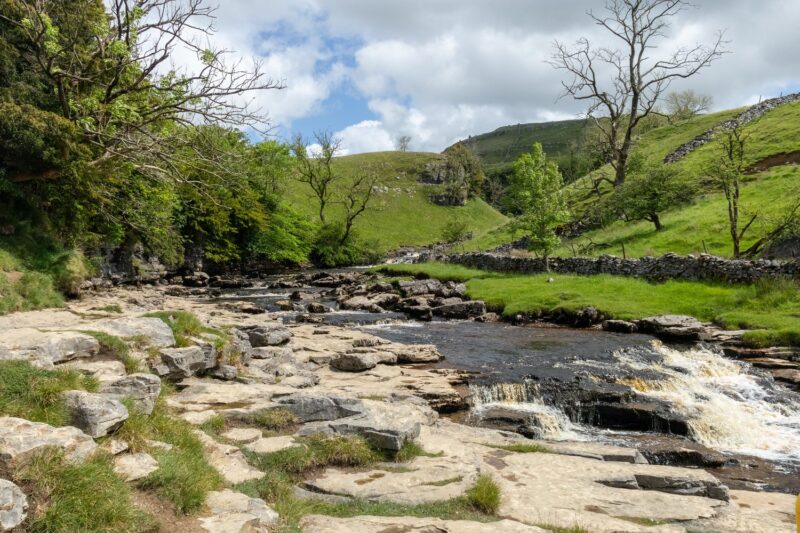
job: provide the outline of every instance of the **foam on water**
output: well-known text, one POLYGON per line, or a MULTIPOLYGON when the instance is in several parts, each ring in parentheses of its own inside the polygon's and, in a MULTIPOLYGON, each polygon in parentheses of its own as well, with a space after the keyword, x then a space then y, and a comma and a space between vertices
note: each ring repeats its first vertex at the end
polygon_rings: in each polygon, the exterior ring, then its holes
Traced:
POLYGON ((632 380, 626 383, 645 396, 669 402, 675 411, 687 417, 693 439, 711 448, 725 452, 751 455, 777 461, 800 462, 800 398, 794 393, 781 394, 770 378, 751 372, 748 365, 725 358, 717 351, 702 347, 680 350, 667 347, 655 341, 651 349, 660 357, 644 357, 635 350, 619 351, 615 355, 620 365, 631 370, 655 370, 665 378, 654 380, 632 380))

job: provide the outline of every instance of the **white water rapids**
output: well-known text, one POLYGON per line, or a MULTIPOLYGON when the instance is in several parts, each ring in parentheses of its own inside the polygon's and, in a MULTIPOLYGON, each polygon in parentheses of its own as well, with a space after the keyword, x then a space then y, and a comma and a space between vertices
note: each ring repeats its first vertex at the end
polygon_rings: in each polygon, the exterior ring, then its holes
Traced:
MULTIPOLYGON (((718 451, 755 456, 774 461, 800 463, 800 401, 797 394, 789 393, 774 384, 770 378, 752 372, 748 365, 724 357, 716 351, 703 347, 680 350, 667 347, 655 340, 650 348, 622 350, 614 353, 613 362, 574 361, 581 366, 631 371, 635 375, 660 375, 657 379, 624 379, 619 382, 634 388, 642 396, 668 402, 674 410, 687 418, 693 440, 718 451)), ((527 381, 520 384, 475 385, 471 387, 476 414, 496 406, 500 406, 532 414, 536 425, 542 429, 545 438, 564 440, 586 439, 589 428, 571 422, 558 407, 543 404, 535 383, 527 381)))
POLYGON ((651 348, 661 356, 658 362, 638 357, 631 351, 618 352, 615 356, 620 365, 633 370, 654 370, 665 375, 667 379, 627 382, 642 395, 669 402, 675 411, 687 417, 693 439, 711 448, 725 452, 745 454, 778 461, 800 462, 800 402, 796 394, 776 394, 780 389, 769 378, 750 372, 749 365, 724 358, 719 352, 703 347, 680 350, 667 347, 655 341, 651 348))

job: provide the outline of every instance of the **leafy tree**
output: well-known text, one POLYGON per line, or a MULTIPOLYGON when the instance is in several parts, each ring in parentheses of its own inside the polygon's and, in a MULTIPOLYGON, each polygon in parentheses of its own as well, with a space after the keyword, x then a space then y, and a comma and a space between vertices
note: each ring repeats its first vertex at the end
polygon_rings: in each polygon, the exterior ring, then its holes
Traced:
POLYGON ((666 100, 666 107, 667 115, 671 123, 677 122, 689 119, 701 113, 709 111, 711 108, 713 100, 711 96, 699 94, 692 90, 686 90, 678 92, 672 92, 667 95, 666 100))
POLYGON ((657 232, 663 229, 660 214, 691 199, 692 191, 687 181, 683 179, 679 173, 670 166, 662 164, 643 165, 631 163, 632 168, 628 180, 614 191, 614 197, 612 201, 612 208, 616 214, 628 221, 645 220, 653 223, 657 232))
POLYGON ((717 140, 717 144, 719 152, 717 160, 713 164, 710 172, 712 177, 723 192, 726 198, 730 233, 733 245, 733 257, 738 258, 741 252, 740 247, 741 240, 750 228, 757 218, 758 214, 753 214, 743 227, 740 223, 741 199, 741 187, 745 170, 745 156, 747 136, 740 127, 735 126, 721 132, 717 140))
POLYGON ((528 248, 544 257, 546 262, 551 254, 561 243, 556 231, 557 227, 567 221, 569 216, 562 190, 563 179, 557 165, 547 160, 540 143, 535 143, 531 152, 520 155, 514 165, 514 170, 507 193, 507 203, 508 211, 516 216, 512 221, 512 230, 522 231, 530 237, 528 248))
POLYGON ((466 192, 468 198, 480 194, 484 182, 486 178, 479 157, 463 143, 458 143, 445 150, 445 175, 449 177, 449 181, 445 185, 453 195, 466 192))
POLYGON ((468 238, 470 234, 469 229, 469 222, 465 217, 455 214, 447 220, 442 231, 442 237, 444 242, 452 245, 462 242, 468 238))

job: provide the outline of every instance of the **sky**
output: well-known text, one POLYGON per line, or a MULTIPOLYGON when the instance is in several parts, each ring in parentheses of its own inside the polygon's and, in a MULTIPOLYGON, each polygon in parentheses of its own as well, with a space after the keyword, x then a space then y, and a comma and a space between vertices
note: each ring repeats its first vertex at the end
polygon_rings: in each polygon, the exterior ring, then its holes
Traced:
MULTIPOLYGON (((399 135, 411 136, 411 150, 438 151, 461 139, 509 124, 577 118, 585 109, 582 104, 561 96, 563 73, 547 63, 556 40, 571 44, 582 36, 597 44, 614 44, 587 15, 587 11, 602 12, 604 1, 600 0, 221 0, 215 22, 214 44, 246 59, 258 58, 271 78, 283 82, 285 89, 255 94, 256 104, 269 114, 271 135, 287 140, 298 132, 309 138, 316 131, 330 131, 342 140, 343 153, 358 153, 393 149, 399 135)), ((725 109, 800 90, 800 0, 697 0, 675 19, 655 54, 667 53, 679 47, 712 42, 717 31, 724 30, 729 53, 695 77, 672 86, 675 90, 690 89, 713 96, 714 109, 725 109)))

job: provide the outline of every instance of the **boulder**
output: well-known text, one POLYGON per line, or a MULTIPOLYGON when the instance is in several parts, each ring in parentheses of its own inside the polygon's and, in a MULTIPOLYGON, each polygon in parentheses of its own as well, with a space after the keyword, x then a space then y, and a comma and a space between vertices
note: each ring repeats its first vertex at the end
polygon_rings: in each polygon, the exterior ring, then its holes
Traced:
POLYGON ((313 393, 297 393, 277 399, 277 403, 282 407, 290 411, 303 423, 318 421, 329 421, 362 413, 364 409, 363 402, 357 399, 340 396, 335 394, 313 393))
POLYGON ((265 347, 252 348, 252 358, 259 360, 270 360, 289 361, 293 361, 293 351, 290 347, 284 346, 265 346, 265 347))
POLYGON ((23 419, 11 417, 0 417, 0 475, 13 473, 18 465, 23 462, 32 454, 45 448, 55 448, 62 452, 67 460, 74 461, 81 461, 90 455, 97 447, 93 439, 77 428, 69 426, 56 428, 47 424, 28 421, 23 419))
POLYGON ((191 346, 182 348, 171 348, 161 349, 159 353, 163 364, 154 368, 158 376, 177 381, 190 377, 195 374, 204 372, 212 368, 216 365, 216 354, 214 349, 213 358, 211 351, 198 346, 191 346))
POLYGON ((143 413, 150 415, 154 409, 155 403, 161 391, 161 382, 159 378, 152 374, 138 373, 127 376, 103 386, 99 391, 105 396, 113 399, 120 400, 126 398, 132 400, 134 407, 138 409, 143 413))
POLYGON ((4 479, 0 479, 0 531, 9 531, 13 530, 21 524, 26 519, 27 515, 28 505, 26 496, 19 487, 10 481, 4 479))
POLYGON ((70 412, 72 424, 92 437, 97 438, 107 435, 120 427, 129 416, 127 408, 119 401, 108 397, 104 395, 75 390, 62 393, 62 397, 66 406, 70 412))
POLYGON ((183 276, 182 281, 184 286, 191 287, 204 287, 209 284, 210 276, 203 272, 194 272, 194 273, 183 276))
POLYGON ((778 369, 771 372, 775 380, 783 382, 793 386, 798 389, 800 389, 800 370, 792 369, 778 369))
POLYGON ((412 318, 419 320, 426 321, 431 321, 433 317, 433 310, 430 306, 426 305, 420 305, 416 306, 404 306, 401 310, 412 318))
POLYGON ((377 364, 377 359, 372 353, 349 353, 345 354, 342 354, 330 361, 330 366, 335 369, 348 372, 360 372, 374 368, 377 364))
POLYGON ((150 455, 146 453, 136 453, 119 455, 114 459, 114 472, 126 481, 130 482, 137 481, 146 477, 153 472, 158 469, 158 462, 150 455))
POLYGON ((437 280, 429 279, 425 280, 399 281, 395 282, 395 286, 403 297, 408 297, 426 294, 433 294, 443 296, 444 294, 442 283, 437 280))
POLYGON ((677 340, 683 340, 690 341, 703 340, 707 335, 707 327, 701 322, 694 317, 683 315, 662 315, 642 319, 636 322, 640 332, 646 333, 650 333, 661 338, 677 340))
POLYGON ((264 325, 251 327, 244 329, 248 334, 251 345, 255 348, 260 347, 281 345, 288 342, 292 335, 288 328, 280 324, 268 324, 264 325))
POLYGON ((238 353, 240 355, 240 359, 243 364, 248 364, 252 357, 253 348, 251 344, 247 333, 237 328, 231 328, 231 351, 238 353))
POLYGON ((356 296, 351 298, 343 300, 339 304, 340 309, 345 310, 366 310, 373 305, 372 301, 365 296, 356 296))
POLYGON ((236 366, 230 365, 220 365, 207 373, 208 376, 216 378, 225 381, 232 381, 238 378, 238 370, 236 366))
POLYGON ((620 333, 634 333, 638 332, 638 325, 634 322, 627 321, 621 320, 606 320, 602 322, 602 329, 606 331, 620 333))
POLYGON ((440 354, 435 345, 409 345, 397 344, 390 347, 391 351, 396 357, 397 363, 406 364, 435 363, 445 358, 440 354))
POLYGON ((480 316, 486 314, 486 307, 483 301, 459 301, 459 302, 440 306, 433 309, 433 314, 444 318, 457 319, 465 319, 480 316))
POLYGON ((318 314, 328 313, 332 311, 332 309, 318 302, 312 302, 307 305, 306 309, 309 313, 313 313, 318 314))
POLYGON ((93 323, 86 329, 103 332, 121 338, 130 338, 134 337, 146 340, 148 345, 158 347, 169 347, 175 345, 175 339, 172 330, 164 321, 159 318, 153 317, 127 317, 115 319, 105 320, 93 323))
POLYGON ((728 488, 712 476, 704 477, 668 475, 653 473, 633 473, 635 474, 615 478, 598 480, 598 482, 611 487, 638 490, 650 490, 690 496, 700 496, 727 502, 730 498, 728 488))

